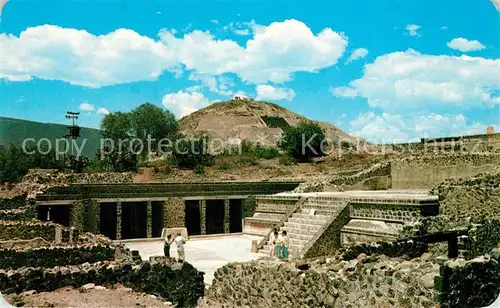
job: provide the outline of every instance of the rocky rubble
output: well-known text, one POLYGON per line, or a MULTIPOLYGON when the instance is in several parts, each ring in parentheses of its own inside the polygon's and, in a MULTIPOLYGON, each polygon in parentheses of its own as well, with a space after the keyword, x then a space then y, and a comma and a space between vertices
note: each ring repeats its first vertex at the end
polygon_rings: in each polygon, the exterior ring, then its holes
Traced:
POLYGON ((310 264, 310 269, 301 270, 292 264, 277 262, 254 261, 246 263, 231 263, 221 268, 216 272, 214 281, 201 305, 203 307, 210 307, 219 305, 223 307, 241 307, 245 306, 256 307, 434 307, 436 303, 436 292, 434 286, 434 277, 439 275, 439 266, 425 258, 418 258, 408 261, 397 258, 392 259, 386 256, 368 257, 361 253, 357 258, 349 261, 344 261, 325 259, 310 264))
POLYGON ((344 186, 350 186, 355 184, 366 179, 377 176, 381 176, 390 175, 391 171, 391 165, 390 161, 380 163, 376 164, 367 169, 361 171, 353 175, 343 175, 334 177, 329 179, 313 180, 302 183, 292 192, 298 193, 317 192, 324 191, 325 188, 333 189, 342 190, 344 186))

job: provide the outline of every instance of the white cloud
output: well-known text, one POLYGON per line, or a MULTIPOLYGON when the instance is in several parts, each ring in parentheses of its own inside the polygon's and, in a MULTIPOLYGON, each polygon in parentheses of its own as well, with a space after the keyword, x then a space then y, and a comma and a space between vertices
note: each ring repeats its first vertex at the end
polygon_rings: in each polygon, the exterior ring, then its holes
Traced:
POLYGON ((421 27, 421 26, 413 24, 410 24, 406 26, 406 30, 408 31, 408 35, 413 36, 419 36, 421 35, 417 32, 421 27))
POLYGON ((233 100, 236 97, 244 98, 248 98, 249 96, 244 92, 240 90, 238 91, 233 95, 233 100))
POLYGON ((192 92, 190 93, 180 90, 176 93, 171 93, 164 95, 162 99, 162 103, 165 107, 173 112, 176 116, 180 118, 207 106, 210 102, 202 93, 196 92, 192 92))
POLYGON ((353 98, 357 96, 358 94, 356 90, 352 88, 343 86, 340 87, 332 88, 329 89, 332 94, 337 97, 348 98, 353 98))
POLYGON ((143 80, 154 80, 165 70, 175 70, 176 65, 175 56, 164 44, 138 34, 132 30, 120 29, 105 35, 96 36, 84 30, 68 29, 50 25, 26 28, 18 37, 4 33, 0 34, 0 46, 2 46, 2 56, 0 60, 0 77, 12 81, 27 81, 34 77, 47 80, 61 80, 72 84, 90 87, 96 87, 143 80))
POLYGON ((2 11, 5 5, 9 0, 0 0, 0 17, 2 12, 2 11))
POLYGON ((212 19, 210 22, 214 24, 219 24, 219 21, 216 19, 212 19))
POLYGON ((223 27, 223 30, 228 31, 230 31, 238 35, 245 36, 252 34, 255 30, 257 26, 257 25, 253 19, 252 21, 248 22, 232 22, 227 25, 223 27))
POLYGON ((476 51, 481 50, 487 48, 477 40, 469 40, 465 38, 461 37, 458 38, 455 38, 449 42, 447 44, 448 47, 452 49, 462 51, 460 52, 465 52, 476 51))
POLYGON ((219 75, 226 73, 233 73, 238 75, 242 80, 256 84, 263 83, 270 81, 280 83, 291 80, 294 72, 316 72, 320 69, 335 65, 344 52, 348 42, 346 37, 327 28, 315 35, 306 24, 296 20, 286 20, 282 22, 275 22, 267 26, 256 25, 252 39, 248 40, 243 48, 234 41, 228 40, 218 40, 210 33, 197 30, 186 34, 181 38, 177 38, 168 30, 161 31, 160 35, 161 39, 177 56, 179 60, 189 70, 194 70, 202 74, 219 75))
POLYGON ((79 110, 86 111, 92 111, 96 108, 94 106, 88 103, 81 103, 79 106, 79 110))
POLYGON ((500 103, 500 97, 494 93, 500 89, 498 80, 500 65, 500 59, 488 59, 463 55, 459 57, 443 55, 438 56, 421 54, 413 50, 409 50, 405 52, 396 52, 380 56, 372 63, 365 66, 363 77, 349 83, 350 88, 357 91, 358 95, 366 99, 371 107, 379 107, 386 111, 418 109, 425 108, 429 111, 445 106, 460 107, 464 108, 471 107, 492 106, 500 103))
POLYGON ((102 108, 97 109, 96 113, 100 115, 106 115, 110 113, 110 111, 105 108, 101 107, 102 108))
POLYGON ((279 88, 274 87, 269 85, 258 85, 256 88, 257 95, 256 98, 258 100, 286 100, 290 101, 291 100, 295 97, 295 93, 293 89, 279 88))
POLYGON ((164 29, 159 32, 160 42, 130 30, 122 29, 103 35, 96 36, 84 30, 71 29, 48 25, 27 28, 18 37, 4 33, 0 35, 0 44, 3 56, 0 60, 0 78, 12 81, 26 81, 35 77, 47 80, 61 80, 71 84, 89 87, 96 87, 140 81, 155 80, 166 70, 178 75, 182 72, 182 67, 200 74, 215 76, 233 72, 244 81, 256 84, 265 83, 269 81, 280 83, 291 80, 295 72, 316 72, 321 69, 335 65, 344 52, 348 43, 345 36, 327 28, 315 35, 305 23, 295 20, 286 20, 282 22, 275 22, 267 26, 251 24, 252 36, 242 48, 236 41, 216 39, 211 33, 198 30, 186 33, 181 37, 176 37, 177 31, 164 29))
POLYGON ((367 54, 368 56, 368 50, 365 48, 357 48, 352 52, 350 56, 346 62, 346 64, 359 59, 366 57, 367 54))
MULTIPOLYGON (((387 113, 377 114, 373 112, 359 114, 357 118, 350 122, 350 134, 378 143, 398 143, 417 140, 424 138, 467 135, 485 133, 488 125, 476 122, 470 123, 463 114, 442 114, 432 113, 424 115, 403 116, 399 114, 391 114, 387 113)), ((498 129, 499 125, 495 125, 495 130, 498 129)))
POLYGON ((193 72, 189 75, 188 79, 190 80, 201 81, 201 87, 194 86, 187 89, 185 89, 191 92, 200 90, 203 87, 208 88, 212 92, 225 96, 228 96, 232 94, 232 92, 229 88, 235 85, 231 79, 224 76, 215 77, 210 75, 206 75, 193 72))
POLYGON ((444 26, 440 27, 440 30, 446 30, 449 28, 447 26, 444 26))

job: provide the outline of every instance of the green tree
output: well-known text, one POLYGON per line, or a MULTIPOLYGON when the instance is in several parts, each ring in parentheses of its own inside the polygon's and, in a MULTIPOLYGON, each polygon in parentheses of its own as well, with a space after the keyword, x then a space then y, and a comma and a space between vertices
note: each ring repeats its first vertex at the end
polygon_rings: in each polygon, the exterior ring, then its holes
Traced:
POLYGON ((149 150, 146 148, 148 137, 152 138, 151 145, 151 150, 157 152, 158 152, 158 144, 159 140, 166 138, 174 139, 176 137, 178 130, 178 124, 174 115, 169 111, 161 108, 150 103, 145 103, 130 112, 131 124, 131 130, 134 137, 141 140, 145 146, 144 151, 149 150))
POLYGON ((299 161, 304 162, 311 161, 313 157, 325 156, 325 151, 326 143, 324 130, 317 124, 313 122, 301 122, 296 126, 285 129, 284 133, 278 145, 281 148, 291 156, 299 161))

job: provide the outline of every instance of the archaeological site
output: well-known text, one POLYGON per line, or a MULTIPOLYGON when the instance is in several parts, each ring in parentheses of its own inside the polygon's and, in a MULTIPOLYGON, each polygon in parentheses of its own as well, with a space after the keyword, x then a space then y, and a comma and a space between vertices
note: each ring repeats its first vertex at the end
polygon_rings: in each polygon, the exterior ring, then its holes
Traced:
MULTIPOLYGON (((166 166, 157 159, 133 172, 67 172, 57 169, 31 169, 15 184, 5 181, 0 202, 0 292, 11 305, 57 307, 79 302, 100 306, 126 305, 188 307, 488 307, 500 294, 500 134, 490 133, 481 135, 427 139, 405 144, 377 145, 362 141, 357 149, 344 147, 313 161, 279 165, 283 170, 279 174, 255 175, 255 168, 266 168, 282 158, 254 157, 255 161, 246 165, 240 161, 245 154, 214 154, 215 162, 206 166, 205 174, 192 178, 197 172, 166 166), (185 240, 185 260, 180 260, 175 242, 168 247, 169 255, 165 256, 163 248, 168 234, 175 238, 179 233, 185 240), (275 254, 274 229, 287 238, 287 256, 275 254), (238 168, 228 168, 226 164, 237 164, 238 168)), ((287 123, 287 111, 266 103, 239 99, 210 107, 194 114, 183 122, 204 124, 219 134, 244 134, 256 127, 254 120, 264 132, 268 124, 252 108, 272 108, 280 112, 265 111, 279 123, 287 123), (228 112, 221 111, 221 104, 236 105, 240 113, 228 112)), ((270 125, 281 134, 288 129, 270 125)), ((273 145, 256 146, 271 151, 273 145)))
POLYGON ((500 308, 500 0, 404 0, 364 1, 186 0, 182 1, 122 0, 0 0, 0 308, 24 307, 67 308, 500 308))

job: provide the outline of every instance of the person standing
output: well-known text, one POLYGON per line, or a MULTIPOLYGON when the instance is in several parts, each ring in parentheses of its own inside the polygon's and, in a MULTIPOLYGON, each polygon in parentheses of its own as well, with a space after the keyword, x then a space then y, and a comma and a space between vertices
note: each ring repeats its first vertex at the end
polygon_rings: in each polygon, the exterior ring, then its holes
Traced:
POLYGON ((282 256, 282 235, 280 234, 278 234, 276 242, 276 256, 279 258, 283 257, 282 256))
POLYGON ((171 258, 170 257, 170 248, 172 241, 171 237, 172 238, 171 234, 168 234, 165 240, 164 245, 164 253, 165 257, 171 258))
POLYGON ((178 233, 176 238, 174 240, 175 244, 176 242, 178 256, 178 260, 179 262, 183 262, 185 259, 185 253, 184 248, 185 240, 181 235, 181 233, 178 233))
POLYGON ((271 247, 270 252, 270 257, 276 256, 275 255, 276 253, 275 246, 277 238, 277 229, 275 228, 273 228, 269 238, 269 242, 271 247))
POLYGON ((288 260, 288 258, 290 241, 289 236, 288 238, 287 233, 285 229, 282 233, 281 241, 282 241, 283 257, 287 262, 288 260))

